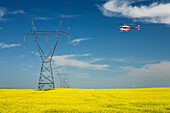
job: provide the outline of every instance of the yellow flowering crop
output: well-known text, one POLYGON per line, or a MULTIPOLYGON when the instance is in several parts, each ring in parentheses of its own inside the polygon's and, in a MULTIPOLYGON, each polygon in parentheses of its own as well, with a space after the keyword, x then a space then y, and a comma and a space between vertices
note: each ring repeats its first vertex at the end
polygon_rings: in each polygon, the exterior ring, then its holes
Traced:
POLYGON ((82 113, 80 112, 86 113, 84 112, 93 113, 117 113, 115 112, 122 113, 129 113, 127 112, 136 113, 164 113, 168 112, 170 113, 170 88, 152 88, 130 89, 66 89, 58 88, 54 90, 40 91, 39 91, 35 89, 0 89, 0 113, 38 113, 36 112, 45 113, 61 113, 59 112, 67 113, 71 112, 72 113, 82 113))

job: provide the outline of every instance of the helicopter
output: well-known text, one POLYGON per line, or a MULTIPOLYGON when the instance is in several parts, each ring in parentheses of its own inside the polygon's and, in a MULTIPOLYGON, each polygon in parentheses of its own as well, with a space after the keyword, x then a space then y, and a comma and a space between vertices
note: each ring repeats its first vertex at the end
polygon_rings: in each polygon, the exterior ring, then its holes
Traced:
POLYGON ((140 26, 139 24, 136 28, 136 26, 132 27, 129 25, 135 25, 133 24, 120 24, 123 25, 119 27, 118 30, 127 32, 128 31, 131 29, 136 29, 140 30, 140 26))

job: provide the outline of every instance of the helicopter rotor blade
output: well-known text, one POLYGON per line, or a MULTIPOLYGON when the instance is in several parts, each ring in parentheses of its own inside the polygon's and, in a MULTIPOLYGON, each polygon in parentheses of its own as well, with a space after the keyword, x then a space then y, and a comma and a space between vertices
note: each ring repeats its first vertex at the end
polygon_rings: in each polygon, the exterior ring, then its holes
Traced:
POLYGON ((122 23, 115 23, 113 24, 120 25, 125 25, 122 23))
POLYGON ((120 25, 135 25, 137 24, 131 23, 115 23, 113 24, 120 25))

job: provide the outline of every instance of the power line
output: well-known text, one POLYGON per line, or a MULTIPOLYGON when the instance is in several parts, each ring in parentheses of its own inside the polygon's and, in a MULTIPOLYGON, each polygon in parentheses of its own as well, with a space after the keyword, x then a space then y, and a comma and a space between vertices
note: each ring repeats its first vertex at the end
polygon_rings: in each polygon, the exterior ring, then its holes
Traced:
POLYGON ((68 59, 69 71, 69 75, 70 73, 70 26, 69 22, 70 8, 70 0, 66 0, 66 7, 67 21, 67 25, 68 39, 68 57, 69 55, 68 59))
MULTIPOLYGON (((40 56, 42 61, 40 74, 38 86, 38 89, 42 89, 48 87, 48 88, 52 88, 54 89, 55 87, 54 80, 53 76, 52 65, 51 66, 53 56, 59 40, 61 34, 62 35, 68 35, 68 33, 62 32, 61 29, 62 22, 60 22, 60 24, 57 30, 58 31, 37 31, 33 23, 32 22, 32 26, 33 30, 30 32, 23 34, 26 35, 33 35, 33 37, 36 43, 39 53, 40 56), (42 35, 46 35, 44 36, 51 35, 56 36, 57 39, 56 39, 55 43, 52 48, 49 52, 50 53, 46 54, 45 53, 39 44, 38 40, 37 39, 40 34, 40 36, 42 35)), ((65 83, 65 80, 64 81, 65 83)))
MULTIPOLYGON (((25 18, 27 22, 31 25, 32 25, 32 23, 28 16, 24 13, 26 12, 23 12, 22 14, 25 18)), ((18 9, 18 10, 23 11, 25 10, 22 10, 22 9, 16 0, 12 0, 15 5, 18 9)))
MULTIPOLYGON (((22 15, 23 15, 28 23, 28 24, 32 25, 32 22, 31 21, 24 11, 20 6, 16 0, 12 0, 15 5, 16 6, 18 10, 23 11, 22 15)), ((38 65, 41 65, 37 62, 39 61, 37 60, 34 54, 25 42, 25 34, 24 37, 24 44, 29 52, 31 53, 34 59, 38 65)), ((12 34, 8 32, 8 34, 10 34, 13 35, 12 34)), ((13 36, 16 37, 14 35, 13 36)), ((15 39, 16 39, 17 38, 15 38, 15 39)), ((20 40, 20 42, 21 42, 21 41, 20 40)))
POLYGON ((3 31, 10 36, 19 42, 24 44, 26 48, 33 57, 37 64, 40 65, 34 54, 33 54, 31 50, 28 46, 27 44, 20 40, 14 35, 8 31, 3 28, 1 30, 3 31))
MULTIPOLYGON (((69 56, 68 60, 69 70, 69 75, 70 73, 70 33, 69 35, 70 27, 69 22, 70 8, 70 0, 66 0, 66 5, 67 19, 67 32, 69 33, 64 33, 63 31, 63 33, 60 31, 61 34, 59 34, 59 36, 62 35, 62 34, 67 34, 68 36, 68 56, 69 56)), ((25 18, 28 23, 34 27, 32 32, 28 33, 26 34, 29 35, 33 35, 32 33, 33 31, 34 33, 34 36, 40 35, 47 35, 45 36, 49 35, 52 35, 51 31, 50 34, 48 31, 48 33, 44 31, 42 31, 40 32, 35 29, 35 27, 32 22, 31 22, 29 18, 26 14, 26 13, 23 12, 22 14, 25 18), (36 30, 36 31, 35 33, 34 30, 36 30), (35 34, 36 32, 36 35, 35 34)), ((21 11, 23 11, 19 4, 18 4, 16 0, 13 0, 13 1, 17 8, 21 11)), ((37 42, 36 41, 37 46, 41 51, 42 52, 38 51, 43 54, 43 52, 37 42)), ((49 48, 47 43, 47 39, 46 37, 46 42, 48 50, 49 50, 49 48)), ((52 31, 55 36, 55 32, 57 31, 52 31)), ((51 48, 54 49, 53 53, 52 54, 53 55, 55 50, 55 48, 51 48)), ((26 43, 23 44, 25 44, 27 48, 29 49, 27 45, 26 44, 26 43)), ((49 57, 50 53, 48 56, 43 56, 46 57, 44 58, 49 57)), ((25 42, 25 35, 24 37, 24 42, 25 42)), ((42 56, 41 59, 43 60, 42 56)), ((67 74, 66 77, 64 78, 67 78, 67 74)), ((33 37, 36 38, 38 37, 33 37)), ((51 53, 51 51, 49 52, 51 53)), ((51 64, 50 65, 51 67, 51 64)), ((65 80, 64 81, 65 83, 65 80)), ((53 85, 54 87, 54 84, 53 85)))

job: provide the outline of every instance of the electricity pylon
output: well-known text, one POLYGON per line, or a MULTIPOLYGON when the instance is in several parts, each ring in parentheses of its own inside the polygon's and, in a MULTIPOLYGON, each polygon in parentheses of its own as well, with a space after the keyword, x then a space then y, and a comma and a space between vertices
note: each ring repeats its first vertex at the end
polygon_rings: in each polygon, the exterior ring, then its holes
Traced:
POLYGON ((58 73, 59 78, 61 83, 60 87, 63 88, 69 88, 70 86, 68 78, 68 74, 66 73, 58 73))
POLYGON ((39 80, 38 87, 38 89, 48 88, 55 89, 54 80, 53 74, 52 65, 51 66, 53 56, 59 39, 61 35, 68 35, 68 33, 64 32, 61 31, 61 26, 62 22, 60 22, 60 24, 57 30, 58 31, 40 31, 36 30, 36 26, 35 28, 33 21, 32 23, 32 31, 30 32, 25 33, 24 36, 24 41, 25 39, 25 35, 33 35, 34 37, 34 39, 36 43, 36 45, 38 49, 39 54, 41 58, 42 63, 41 64, 41 68, 39 80), (39 35, 44 35, 46 36, 46 40, 47 40, 47 36, 50 35, 55 35, 57 39, 56 40, 55 44, 54 45, 47 55, 45 53, 39 44, 38 40, 37 40, 39 35))

